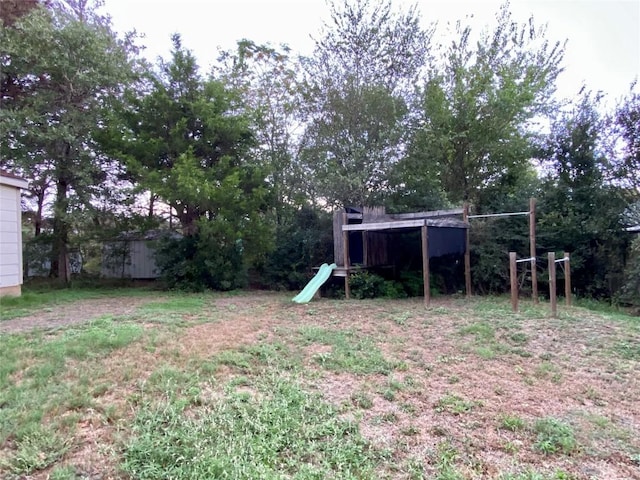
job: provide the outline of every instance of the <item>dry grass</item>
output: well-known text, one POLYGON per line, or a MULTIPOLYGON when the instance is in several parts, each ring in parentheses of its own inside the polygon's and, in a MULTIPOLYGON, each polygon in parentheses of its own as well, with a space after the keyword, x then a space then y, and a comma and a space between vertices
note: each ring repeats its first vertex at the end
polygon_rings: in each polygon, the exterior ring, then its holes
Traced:
MULTIPOLYGON (((437 299, 425 310, 420 300, 350 301, 319 300, 306 305, 293 305, 284 295, 253 292, 236 296, 203 295, 190 307, 172 308, 176 299, 136 299, 136 309, 118 318, 144 326, 144 337, 106 355, 66 360, 64 369, 54 379, 87 393, 88 399, 72 406, 65 402, 44 412, 43 423, 58 422, 65 415, 70 416, 62 432, 69 446, 57 460, 20 478, 128 478, 122 469, 123 453, 132 439, 131 426, 140 410, 160 401, 195 397, 193 418, 200 407, 222 401, 233 384, 235 395, 256 396, 255 380, 270 371, 283 378, 296 378, 304 388, 334 406, 339 417, 357 425, 358 431, 374 452, 375 478, 423 478, 498 479, 557 478, 622 480, 640 478, 640 325, 637 320, 575 308, 561 311, 560 319, 548 318, 545 306, 524 305, 524 314, 511 314, 506 299, 437 299), (550 419, 565 427, 568 437, 557 438, 539 426, 550 419)), ((25 360, 10 373, 13 380, 27 376, 37 355, 24 345, 25 360)), ((0 447, 0 456, 16 456, 17 435, 9 433, 0 447)), ((24 320, 20 330, 43 323, 34 317, 24 320)), ((2 478, 11 478, 11 469, 0 463, 2 478)), ((91 314, 115 315, 105 300, 105 310, 91 314)))

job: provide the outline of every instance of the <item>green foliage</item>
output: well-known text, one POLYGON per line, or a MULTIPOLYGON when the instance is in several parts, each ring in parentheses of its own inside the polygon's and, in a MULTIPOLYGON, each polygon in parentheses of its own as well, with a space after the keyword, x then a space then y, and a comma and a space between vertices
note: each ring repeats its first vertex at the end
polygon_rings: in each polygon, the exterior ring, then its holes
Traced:
POLYGON ((244 39, 239 41, 235 52, 223 52, 220 58, 221 65, 222 80, 231 85, 239 92, 239 103, 248 111, 252 130, 256 140, 256 146, 251 150, 258 163, 265 168, 268 182, 274 194, 278 219, 282 213, 286 216, 289 203, 297 205, 304 201, 301 197, 306 178, 294 160, 297 153, 296 149, 295 132, 299 125, 300 97, 300 83, 298 73, 298 67, 292 58, 289 47, 282 46, 278 49, 244 39))
POLYGON ((392 280, 386 280, 381 276, 367 271, 364 271, 351 275, 350 280, 351 295, 356 299, 379 298, 377 297, 390 298, 406 298, 407 294, 403 285, 399 282, 392 280))
POLYGON ((620 295, 620 300, 626 304, 631 305, 640 313, 640 236, 634 239, 630 248, 630 254, 627 260, 625 271, 625 282, 620 295))
POLYGON ((457 204, 465 200, 479 206, 482 190, 497 189, 506 194, 517 191, 515 184, 524 176, 530 176, 529 160, 531 156, 529 138, 532 134, 528 121, 537 115, 544 114, 549 106, 563 55, 563 47, 559 44, 550 44, 544 37, 544 30, 535 29, 532 19, 528 24, 519 25, 513 21, 506 3, 497 16, 497 24, 492 31, 484 31, 475 43, 470 28, 457 23, 456 38, 449 47, 439 52, 440 62, 432 64, 423 93, 421 117, 410 144, 408 157, 398 164, 398 177, 408 190, 419 197, 435 197, 443 189, 449 202, 457 204))
POLYGON ((357 299, 374 298, 382 296, 383 288, 385 281, 381 276, 365 271, 354 274, 350 278, 351 295, 357 299))
POLYGON ((98 132, 98 137, 105 148, 126 164, 128 173, 141 188, 151 191, 173 208, 187 234, 195 232, 201 217, 228 223, 236 230, 260 229, 260 220, 257 214, 268 195, 263 173, 258 166, 247 161, 247 153, 254 143, 247 116, 235 112, 236 95, 226 84, 214 78, 204 79, 200 76, 196 60, 191 53, 182 46, 179 35, 174 35, 172 57, 169 62, 160 62, 157 72, 150 72, 146 83, 137 85, 127 91, 124 103, 115 110, 110 122, 98 132))
POLYGON ((623 261, 630 237, 624 234, 620 218, 626 207, 623 194, 620 188, 605 181, 609 162, 602 149, 602 137, 605 126, 604 120, 596 108, 599 98, 585 94, 569 112, 565 112, 552 126, 552 131, 541 153, 550 172, 544 182, 539 201, 540 206, 537 235, 539 251, 567 251, 571 253, 571 275, 573 292, 579 295, 600 298, 612 298, 623 284, 623 261))
POLYGON ((469 412, 481 404, 479 402, 467 400, 455 394, 447 394, 439 399, 434 406, 435 411, 439 413, 446 412, 455 415, 460 415, 469 412))
POLYGON ((237 390, 233 387, 228 388, 223 398, 209 402, 191 404, 188 398, 178 397, 164 403, 145 405, 137 415, 132 436, 125 448, 123 469, 135 478, 161 479, 168 478, 273 478, 288 477, 304 479, 327 478, 359 478, 372 476, 373 470, 373 454, 353 423, 340 418, 337 411, 318 396, 307 393, 296 383, 274 375, 261 378, 248 390, 237 390))
POLYGON ((47 342, 42 349, 41 356, 45 358, 62 360, 69 358, 81 360, 94 356, 102 356, 112 351, 126 346, 136 341, 142 336, 143 330, 139 325, 115 323, 112 319, 105 318, 93 321, 85 327, 77 329, 69 329, 60 337, 47 342))
MULTIPOLYGON (((623 143, 623 150, 620 155, 612 155, 614 164, 614 176, 627 190, 627 197, 631 202, 640 200, 640 177, 638 173, 640 169, 640 93, 637 79, 631 84, 629 94, 622 99, 613 117, 614 125, 614 130, 619 136, 623 143)), ((640 224, 640 214, 634 219, 634 224, 640 224)))
POLYGON ((377 373, 387 375, 394 369, 394 363, 386 359, 380 350, 372 343, 371 339, 358 336, 355 332, 326 329, 317 327, 307 327, 300 329, 302 340, 305 344, 317 343, 332 346, 331 352, 318 354, 314 358, 316 363, 329 370, 341 372, 348 372, 363 375, 377 373))
POLYGON ((537 434, 537 438, 534 447, 538 450, 548 455, 557 453, 570 454, 577 449, 577 442, 571 425, 554 418, 548 417, 535 421, 534 430, 537 434))
POLYGON ((499 428, 510 431, 515 432, 524 431, 527 425, 525 421, 520 417, 516 415, 505 414, 500 417, 499 428))
POLYGON ((22 295, 18 297, 0 297, 0 321, 35 313, 44 309, 50 309, 58 305, 81 300, 97 299, 107 297, 111 298, 118 297, 129 297, 149 294, 149 290, 142 288, 114 288, 110 287, 100 288, 95 284, 91 287, 67 288, 62 289, 56 284, 49 284, 34 286, 27 284, 24 289, 22 295))
POLYGON ((21 478, 34 472, 48 467, 60 459, 72 446, 67 423, 71 415, 59 415, 63 412, 95 407, 89 388, 90 380, 75 366, 81 362, 92 376, 95 372, 93 362, 129 345, 141 339, 144 329, 138 325, 105 319, 95 321, 85 326, 65 330, 56 336, 30 335, 3 335, 3 347, 0 352, 0 444, 10 447, 0 461, 0 472, 12 472, 21 478))
POLYGON ((375 205, 387 188, 387 173, 391 165, 402 156, 407 131, 408 99, 414 81, 423 67, 429 43, 429 33, 421 29, 419 16, 414 8, 404 12, 394 12, 390 0, 381 2, 353 1, 329 4, 332 20, 317 42, 312 56, 303 59, 302 65, 305 75, 304 108, 308 121, 301 143, 300 159, 309 181, 309 193, 314 199, 321 198, 329 205, 375 205))
POLYGON ((276 229, 275 245, 272 251, 268 253, 263 264, 258 267, 261 283, 274 289, 297 290, 302 288, 308 282, 312 275, 312 268, 330 261, 333 256, 332 219, 330 214, 308 207, 304 207, 290 212, 285 211, 276 229))
POLYGON ((245 264, 243 255, 244 247, 241 239, 235 238, 224 223, 215 221, 213 222, 200 222, 201 226, 195 234, 177 239, 167 239, 159 242, 157 251, 156 262, 160 272, 161 278, 169 288, 193 291, 201 291, 205 289, 230 290, 246 286, 247 280, 247 268, 245 264))
POLYGON ((14 171, 29 179, 36 206, 34 214, 37 234, 43 220, 43 211, 46 201, 53 197, 51 212, 53 218, 52 227, 51 261, 53 274, 68 282, 69 276, 65 260, 75 224, 87 219, 84 213, 95 211, 96 199, 112 199, 115 191, 109 183, 117 180, 114 162, 102 155, 93 138, 95 126, 104 122, 105 113, 123 85, 131 81, 135 75, 132 58, 136 50, 129 36, 121 41, 112 30, 108 18, 99 16, 84 1, 67 8, 56 3, 49 11, 43 7, 34 9, 11 26, 0 25, 0 43, 2 47, 2 106, 0 113, 3 134, 0 138, 0 166, 14 171))
POLYGON ((70 445, 65 441, 50 428, 42 427, 34 427, 31 431, 22 435, 16 443, 14 452, 7 458, 0 460, 0 468, 7 468, 9 472, 18 475, 27 475, 35 471, 43 469, 53 464, 69 450, 70 445))

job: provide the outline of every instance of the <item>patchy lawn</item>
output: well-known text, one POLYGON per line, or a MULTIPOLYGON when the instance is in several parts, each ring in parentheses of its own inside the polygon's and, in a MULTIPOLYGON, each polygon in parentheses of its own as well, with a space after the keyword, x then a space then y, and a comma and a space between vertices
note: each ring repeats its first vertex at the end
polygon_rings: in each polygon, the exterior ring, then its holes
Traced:
POLYGON ((363 479, 489 479, 512 480, 565 479, 640 479, 640 320, 626 316, 560 308, 560 319, 549 319, 547 305, 521 304, 521 314, 511 314, 508 300, 500 298, 435 299, 427 310, 420 299, 360 301, 316 300, 306 305, 291 304, 289 295, 255 292, 228 295, 157 293, 70 301, 36 313, 28 309, 14 314, 4 305, 10 319, 0 323, 0 478, 65 479, 96 478, 363 479))

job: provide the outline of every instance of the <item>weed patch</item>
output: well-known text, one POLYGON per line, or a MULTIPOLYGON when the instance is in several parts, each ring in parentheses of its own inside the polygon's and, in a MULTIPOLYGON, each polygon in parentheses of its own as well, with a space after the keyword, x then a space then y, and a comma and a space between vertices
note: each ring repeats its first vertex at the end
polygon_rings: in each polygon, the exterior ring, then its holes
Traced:
POLYGON ((307 393, 296 383, 272 375, 260 379, 253 386, 259 394, 254 396, 241 392, 230 391, 219 401, 187 409, 185 402, 173 401, 147 405, 137 414, 132 437, 125 448, 123 470, 136 478, 158 479, 171 478, 362 478, 372 476, 375 457, 359 433, 356 425, 338 417, 336 409, 317 396, 307 393))
POLYGON ((539 451, 545 454, 550 455, 559 453, 568 455, 574 452, 577 448, 577 444, 573 430, 570 425, 555 418, 548 417, 535 421, 534 430, 537 434, 537 436, 534 448, 539 451))
POLYGON ((369 339, 360 337, 354 332, 350 331, 334 330, 317 327, 303 327, 299 332, 305 345, 316 343, 332 346, 331 351, 323 353, 314 357, 316 363, 326 369, 338 372, 347 372, 357 374, 369 374, 378 373, 387 375, 395 368, 395 364, 385 358, 378 348, 369 339))

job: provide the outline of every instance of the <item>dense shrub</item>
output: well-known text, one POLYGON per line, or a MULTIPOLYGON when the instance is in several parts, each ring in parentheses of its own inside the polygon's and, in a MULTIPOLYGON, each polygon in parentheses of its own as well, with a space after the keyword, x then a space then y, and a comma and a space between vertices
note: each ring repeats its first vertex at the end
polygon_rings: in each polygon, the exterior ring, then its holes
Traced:
POLYGON ((363 271, 355 274, 350 277, 350 287, 352 297, 357 299, 374 298, 382 297, 387 298, 407 298, 407 293, 402 284, 393 280, 386 280, 381 276, 371 272, 363 271))
POLYGON ((382 297, 385 280, 381 276, 365 271, 354 274, 350 276, 350 284, 351 294, 353 298, 360 299, 382 297))
POLYGON ((168 287, 193 291, 202 291, 206 289, 227 290, 244 287, 247 282, 247 270, 243 260, 243 241, 233 237, 222 222, 212 222, 207 224, 203 223, 196 234, 177 239, 166 239, 159 242, 156 260, 162 279, 168 287))
POLYGON ((260 281, 265 287, 281 290, 297 290, 303 287, 313 276, 313 268, 323 264, 333 262, 333 242, 332 217, 329 213, 305 207, 287 213, 276 228, 276 240, 274 249, 268 254, 265 261, 258 270, 260 281))
POLYGON ((640 236, 633 241, 630 251, 630 254, 625 271, 625 281, 620 298, 621 302, 634 308, 634 313, 640 315, 640 236))

